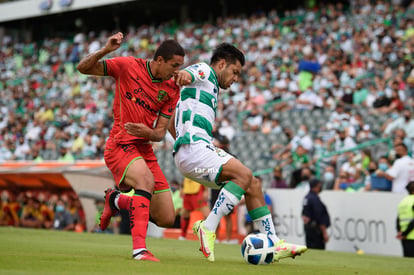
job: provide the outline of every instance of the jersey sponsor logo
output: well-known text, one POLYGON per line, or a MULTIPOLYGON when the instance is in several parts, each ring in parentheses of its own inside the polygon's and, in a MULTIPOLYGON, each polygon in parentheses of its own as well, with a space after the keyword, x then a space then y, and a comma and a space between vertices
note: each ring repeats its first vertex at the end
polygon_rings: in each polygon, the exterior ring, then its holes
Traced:
POLYGON ((160 102, 166 101, 170 98, 169 97, 168 93, 164 90, 160 90, 158 91, 157 100, 160 102))
POLYGON ((198 74, 200 78, 201 79, 205 79, 206 77, 206 75, 204 71, 200 70, 198 70, 198 74))
MULTIPOLYGON (((153 98, 148 95, 147 95, 146 91, 142 88, 141 87, 137 89, 134 89, 132 93, 136 95, 139 95, 146 98, 150 101, 154 103, 156 103, 153 99, 153 98)), ((126 94, 127 94, 131 92, 127 92, 126 94)))
MULTIPOLYGON (((150 112, 156 114, 158 114, 159 110, 156 110, 151 107, 147 102, 140 98, 134 96, 129 92, 127 92, 125 96, 126 98, 130 100, 137 105, 142 107, 149 111, 150 112)), ((137 90, 139 90, 138 88, 137 90)))
POLYGON ((214 152, 215 151, 215 147, 212 145, 208 144, 207 143, 206 148, 214 152))

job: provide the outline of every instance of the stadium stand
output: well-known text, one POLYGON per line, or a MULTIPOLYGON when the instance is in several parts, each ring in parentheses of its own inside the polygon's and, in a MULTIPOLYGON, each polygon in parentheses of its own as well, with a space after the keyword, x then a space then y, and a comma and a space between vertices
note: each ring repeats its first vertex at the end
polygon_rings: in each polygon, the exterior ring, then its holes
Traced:
MULTIPOLYGON (((154 45, 173 35, 187 50, 186 64, 208 60, 213 47, 222 41, 238 44, 245 51, 247 61, 241 82, 220 93, 223 104, 219 104, 217 126, 220 132, 223 117, 228 118, 236 133, 231 139, 231 151, 253 170, 271 169, 283 160, 273 157, 278 152, 270 150, 274 144, 285 146, 298 134, 299 125, 306 124, 312 139, 322 138, 324 148, 314 148, 306 152, 312 160, 310 164, 313 169, 320 156, 320 150, 327 154, 335 151, 334 144, 327 142, 343 130, 356 144, 384 137, 394 139, 393 132, 388 133, 386 124, 402 117, 402 110, 412 110, 414 90, 413 56, 414 52, 414 7, 398 5, 397 1, 352 1, 346 7, 341 4, 321 4, 317 7, 299 8, 282 12, 274 10, 254 12, 250 15, 242 15, 219 18, 213 25, 209 22, 188 22, 173 29, 169 23, 154 25, 132 26, 124 31, 125 42, 115 55, 132 55, 150 59, 154 45), (242 121, 262 120, 266 116, 270 117, 267 133, 262 124, 257 131, 244 131, 242 121), (344 106, 342 114, 336 111, 338 105, 344 106), (277 119, 282 129, 272 126, 277 119), (251 110, 256 108, 260 111, 253 117, 251 110), (292 137, 285 134, 288 127, 292 132, 292 137), (369 136, 365 137, 365 129, 369 129, 369 136)), ((76 72, 75 66, 81 57, 101 46, 112 31, 80 32, 71 37, 45 37, 40 41, 21 41, 5 33, 0 45, 0 162, 14 160, 55 160, 67 158, 77 160, 100 160, 103 156, 104 144, 109 132, 112 114, 110 108, 114 90, 113 81, 105 78, 87 78, 76 72)), ((182 178, 173 163, 169 141, 165 140, 162 144, 155 145, 160 164, 169 180, 182 178)), ((375 162, 383 154, 392 156, 387 142, 369 147, 375 162)), ((289 178, 292 167, 284 166, 283 174, 289 178)), ((403 141, 412 147, 412 136, 408 135, 403 141)), ((264 177, 264 183, 269 184, 270 178, 264 177)), ((331 163, 331 159, 321 162, 331 163)), ((337 162, 338 173, 341 167, 337 162)))

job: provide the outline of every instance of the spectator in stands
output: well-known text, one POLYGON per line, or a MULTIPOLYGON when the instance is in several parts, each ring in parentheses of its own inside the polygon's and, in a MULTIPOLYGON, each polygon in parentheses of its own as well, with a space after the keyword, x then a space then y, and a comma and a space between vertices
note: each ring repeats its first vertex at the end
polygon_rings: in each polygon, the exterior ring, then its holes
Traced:
POLYGON ((263 118, 261 112, 260 114, 259 106, 258 106, 255 104, 254 104, 251 111, 250 112, 247 117, 244 121, 244 125, 243 128, 245 131, 259 131, 262 124, 263 118))
POLYGON ((382 156, 378 161, 378 166, 375 161, 371 161, 369 165, 367 170, 363 171, 365 172, 365 190, 370 191, 391 191, 392 183, 392 181, 383 177, 378 177, 377 174, 377 170, 383 171, 387 171, 389 169, 390 165, 388 158, 384 156, 382 156))
POLYGON ((384 131, 384 135, 386 136, 390 136, 393 131, 398 128, 400 128, 404 130, 407 134, 409 138, 413 139, 414 137, 414 120, 412 119, 411 112, 410 110, 404 110, 403 113, 403 117, 400 117, 390 123, 385 127, 384 131))
POLYGON ((377 96, 374 102, 373 103, 373 108, 374 108, 371 113, 373 113, 375 114, 376 109, 387 107, 390 105, 391 101, 386 95, 385 92, 380 90, 380 91, 377 92, 377 96))
POLYGON ((355 105, 361 105, 367 98, 369 92, 368 91, 364 86, 363 82, 364 81, 360 80, 356 82, 355 87, 355 91, 353 94, 353 102, 351 102, 355 105))
POLYGON ((340 171, 345 171, 348 175, 351 180, 352 178, 352 182, 355 182, 359 177, 359 169, 358 169, 360 166, 361 156, 356 153, 358 152, 353 151, 349 151, 343 154, 344 155, 346 159, 344 163, 340 166, 340 171))
POLYGON ((330 114, 329 121, 332 122, 338 122, 343 120, 347 115, 344 111, 345 110, 344 106, 345 105, 340 103, 339 105, 338 103, 334 111, 330 114))
POLYGON ((275 166, 273 170, 273 178, 270 184, 270 188, 288 188, 288 186, 286 182, 283 178, 282 172, 282 168, 279 166, 275 166))
POLYGON ((375 137, 371 130, 371 128, 369 124, 365 124, 362 128, 362 130, 358 132, 356 139, 356 140, 358 143, 362 143, 362 142, 374 139, 375 137))
POLYGON ((264 134, 268 134, 271 133, 272 129, 272 120, 270 116, 270 114, 266 113, 263 117, 263 119, 262 124, 260 128, 260 132, 264 134))
POLYGON ((42 162, 43 160, 42 156, 40 154, 40 150, 38 146, 33 146, 31 150, 29 155, 27 156, 27 160, 31 160, 35 162, 36 163, 42 162))
POLYGON ((396 159, 393 164, 392 167, 385 171, 377 170, 376 175, 379 177, 383 177, 387 179, 392 181, 392 192, 397 193, 401 193, 406 194, 407 192, 405 188, 408 182, 414 180, 414 160, 408 156, 408 151, 407 146, 403 143, 394 144, 394 148, 396 153, 396 159))
POLYGON ((233 138, 236 132, 236 131, 232 125, 231 124, 230 120, 226 118, 222 118, 224 119, 222 120, 219 128, 218 129, 219 134, 227 137, 227 138, 230 142, 233 138))
POLYGON ((29 154, 30 152, 30 147, 28 143, 23 135, 20 135, 17 140, 15 149, 16 148, 14 152, 14 156, 15 156, 17 160, 25 160, 29 154))
POLYGON ((288 165, 292 167, 293 170, 291 176, 289 185, 291 188, 295 188, 300 182, 301 180, 301 176, 303 168, 308 167, 309 167, 311 163, 311 159, 309 155, 307 150, 300 144, 301 145, 298 145, 295 151, 287 155, 286 154, 284 159, 280 159, 283 161, 280 165, 281 169, 282 168, 288 165))
POLYGON ((15 149, 15 146, 12 140, 10 139, 6 139, 0 148, 0 162, 2 162, 8 160, 15 160, 16 158, 14 154, 13 153, 15 149))
POLYGON ((329 190, 333 189, 336 176, 335 168, 331 165, 327 165, 324 170, 322 177, 322 189, 325 190, 329 190))
MULTIPOLYGON (((300 145, 308 152, 312 150, 313 148, 313 142, 311 137, 308 132, 308 128, 305 124, 301 124, 296 134, 293 138, 289 139, 289 144, 283 148, 284 149, 274 155, 275 160, 276 159, 285 159, 289 158, 292 153, 296 151, 297 147, 300 145)), ((271 151, 273 151, 278 148, 280 148, 280 145, 273 145, 271 149, 271 151)), ((291 136, 291 130, 286 128, 285 133, 286 134, 290 136, 291 136)))
POLYGON ((313 171, 308 167, 303 167, 303 170, 302 168, 299 175, 299 179, 294 187, 293 185, 289 186, 292 188, 301 189, 305 190, 307 193, 310 189, 309 187, 309 183, 310 179, 315 175, 313 175, 313 171))
POLYGON ((318 108, 323 108, 323 99, 310 87, 300 94, 296 101, 295 109, 300 110, 312 110, 318 108))
MULTIPOLYGON (((335 132, 337 132, 336 136, 327 141, 327 147, 330 149, 333 143, 333 149, 334 151, 338 151, 347 150, 353 148, 357 145, 354 140, 350 137, 344 128, 340 128, 335 132)), ((336 167, 340 167, 343 163, 345 161, 345 157, 342 155, 335 155, 332 159, 332 164, 338 166, 336 167)))
POLYGON ((413 147, 413 141, 411 138, 407 137, 407 135, 404 129, 399 128, 395 129, 393 133, 394 139, 394 143, 398 141, 404 143, 407 147, 408 151, 408 155, 412 156, 411 155, 413 147))
POLYGON ((69 149, 65 146, 62 146, 60 149, 60 155, 58 159, 59 162, 73 162, 75 160, 69 149))
POLYGON ((387 106, 380 107, 375 110, 380 114, 387 114, 393 112, 394 110, 399 111, 397 112, 403 111, 404 107, 403 101, 401 100, 400 95, 397 90, 393 90, 390 99, 390 104, 387 106))
POLYGON ((55 216, 53 225, 53 229, 57 230, 68 231, 73 231, 75 227, 73 215, 67 210, 65 203, 62 199, 59 199, 56 204, 55 211, 55 216))

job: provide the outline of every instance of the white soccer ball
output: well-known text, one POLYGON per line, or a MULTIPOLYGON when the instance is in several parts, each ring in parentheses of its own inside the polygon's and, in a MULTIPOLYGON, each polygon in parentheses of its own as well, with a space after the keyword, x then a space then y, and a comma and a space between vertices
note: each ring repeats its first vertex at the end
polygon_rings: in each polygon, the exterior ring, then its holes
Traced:
POLYGON ((267 237, 267 235, 263 233, 253 233, 246 236, 243 241, 241 247, 241 252, 243 257, 246 262, 252 264, 256 265, 261 264, 268 264, 273 262, 273 260, 275 249, 273 241, 267 237))

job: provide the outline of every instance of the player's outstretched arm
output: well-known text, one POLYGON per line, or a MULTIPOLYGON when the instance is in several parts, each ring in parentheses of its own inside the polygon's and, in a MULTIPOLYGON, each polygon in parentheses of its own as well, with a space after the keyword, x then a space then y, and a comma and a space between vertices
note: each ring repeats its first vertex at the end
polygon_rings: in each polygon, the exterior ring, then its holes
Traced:
POLYGON ((124 35, 120 32, 117 33, 108 38, 106 45, 102 48, 86 56, 78 63, 77 68, 81 73, 86 74, 93 75, 97 75, 104 76, 104 64, 99 60, 107 54, 118 49, 120 46, 124 35))

